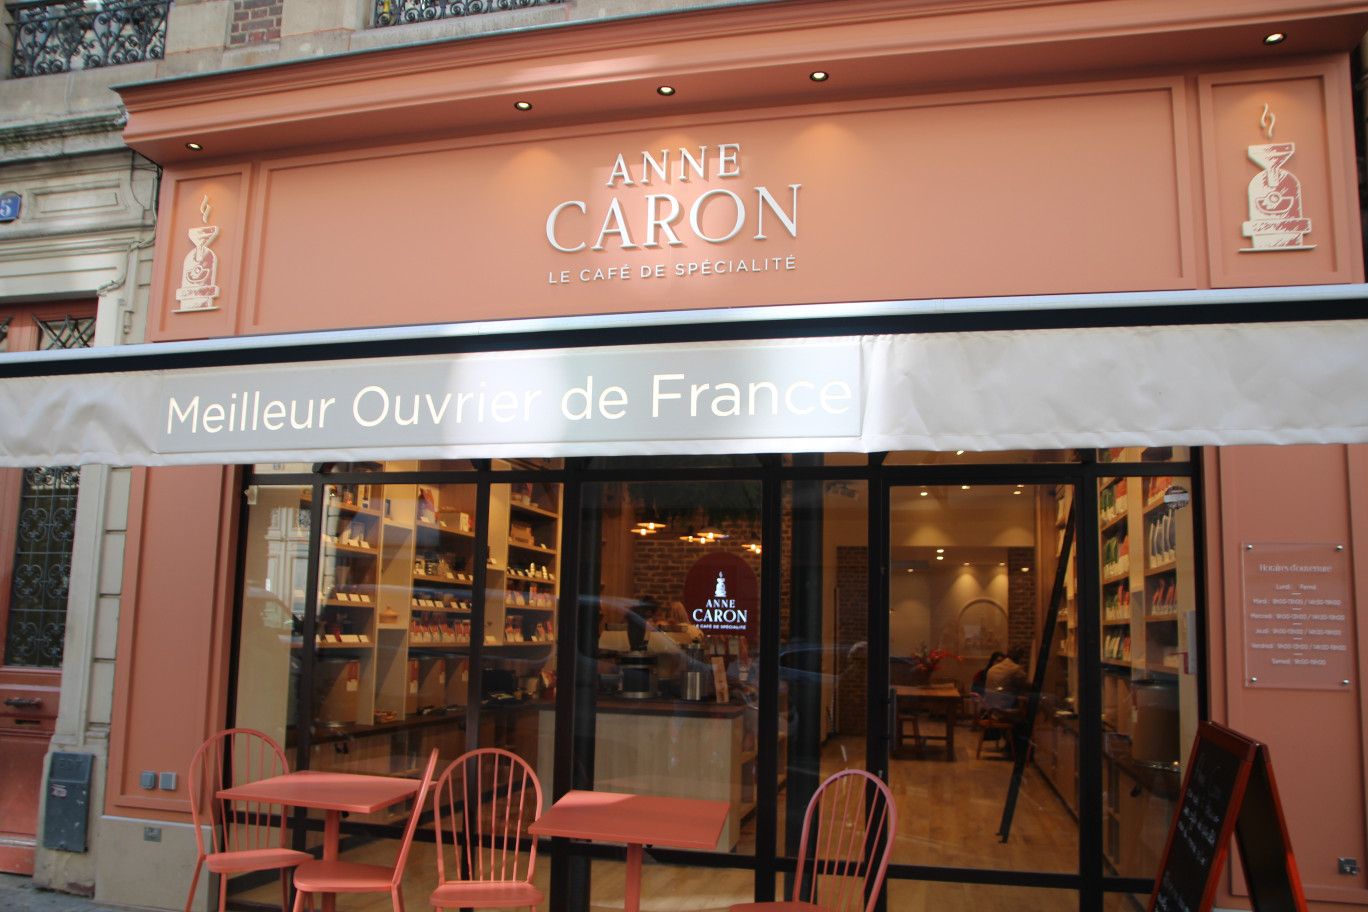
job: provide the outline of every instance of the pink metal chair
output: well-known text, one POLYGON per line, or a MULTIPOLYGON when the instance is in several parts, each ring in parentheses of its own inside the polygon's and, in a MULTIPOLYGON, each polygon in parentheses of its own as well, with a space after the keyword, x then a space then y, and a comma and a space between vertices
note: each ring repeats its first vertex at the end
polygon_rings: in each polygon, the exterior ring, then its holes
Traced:
POLYGON ((532 885, 537 849, 537 838, 527 835, 527 827, 541 815, 542 790, 534 771, 522 758, 506 750, 490 748, 468 752, 448 765, 434 790, 434 824, 436 831, 438 886, 429 897, 433 908, 527 907, 533 910, 543 901, 543 893, 532 885), (443 844, 443 816, 449 817, 451 842, 455 857, 455 871, 449 880, 443 844), (527 839, 527 853, 521 850, 527 839))
POLYGON ((438 752, 435 748, 431 753, 393 866, 376 865, 338 860, 310 860, 295 868, 294 885, 297 891, 293 912, 299 912, 306 907, 313 910, 313 893, 389 893, 393 912, 404 912, 402 878, 416 828, 424 808, 438 758, 438 752))
POLYGON ((735 904, 730 912, 873 912, 884 881, 899 817, 888 786, 876 777, 861 770, 843 770, 830 777, 818 787, 808 805, 800 841, 793 901, 735 904), (807 869, 810 845, 812 856, 811 870, 807 869))
POLYGON ((191 760, 188 787, 198 854, 185 911, 191 908, 201 871, 205 866, 219 877, 219 911, 224 912, 228 875, 250 871, 280 869, 282 885, 282 911, 288 907, 289 869, 311 858, 308 853, 285 848, 287 806, 216 799, 217 790, 288 773, 288 762, 280 746, 266 734, 245 727, 221 731, 204 742, 191 760), (205 846, 204 825, 211 827, 212 846, 205 846), (203 819, 201 809, 208 798, 209 818, 203 819))

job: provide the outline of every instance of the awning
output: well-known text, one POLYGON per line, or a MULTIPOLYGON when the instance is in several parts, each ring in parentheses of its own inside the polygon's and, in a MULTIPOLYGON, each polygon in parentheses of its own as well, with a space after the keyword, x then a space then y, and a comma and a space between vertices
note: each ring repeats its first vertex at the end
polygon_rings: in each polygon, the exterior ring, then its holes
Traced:
MULTIPOLYGON (((1049 449, 1129 446, 1368 443, 1368 320, 1341 319, 1297 322, 1105 327, 857 335, 516 350, 517 337, 508 336, 509 350, 137 370, 113 369, 89 350, 84 361, 32 360, 31 369, 60 364, 61 371, 0 380, 0 465, 13 466, 64 464, 158 465, 503 457, 848 451, 1049 449)), ((227 340, 268 355, 282 337, 227 340)), ((150 349, 175 351, 174 346, 140 346, 122 353, 130 367, 150 349)))

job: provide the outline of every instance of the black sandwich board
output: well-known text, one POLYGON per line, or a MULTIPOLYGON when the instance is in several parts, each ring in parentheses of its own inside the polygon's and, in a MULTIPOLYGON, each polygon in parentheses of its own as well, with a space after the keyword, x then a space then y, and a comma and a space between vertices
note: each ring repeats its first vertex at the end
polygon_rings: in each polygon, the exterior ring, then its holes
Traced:
POLYGON ((1306 912, 1306 906, 1270 764, 1267 746, 1214 723, 1200 723, 1148 908, 1149 912, 1210 912, 1232 834, 1236 838, 1252 908, 1257 912, 1306 912))

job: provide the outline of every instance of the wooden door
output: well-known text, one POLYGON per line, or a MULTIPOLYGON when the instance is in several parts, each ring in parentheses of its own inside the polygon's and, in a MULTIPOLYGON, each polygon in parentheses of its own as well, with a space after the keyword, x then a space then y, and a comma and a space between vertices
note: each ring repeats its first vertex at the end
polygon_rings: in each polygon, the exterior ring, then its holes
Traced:
MULTIPOLYGON (((0 635, 4 646, 0 651, 0 872, 32 875, 43 765, 59 708, 67 600, 79 473, 76 467, 55 467, 0 470, 0 635)), ((89 346, 94 327, 94 302, 79 301, 0 309, 0 353, 89 346)))

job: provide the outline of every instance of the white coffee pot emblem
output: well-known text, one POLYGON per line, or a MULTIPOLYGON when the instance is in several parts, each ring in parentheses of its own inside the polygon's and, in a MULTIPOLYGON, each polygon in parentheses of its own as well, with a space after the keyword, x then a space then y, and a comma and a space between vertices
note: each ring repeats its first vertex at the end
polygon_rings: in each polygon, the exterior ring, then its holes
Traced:
POLYGON ((1270 114, 1269 106, 1265 104, 1260 121, 1269 143, 1249 146, 1247 150, 1249 159, 1264 169, 1252 178, 1248 187, 1248 220, 1243 222, 1242 234, 1251 239, 1251 246, 1241 250, 1248 252, 1313 249, 1315 244, 1305 244, 1305 235, 1311 231, 1311 220, 1303 216, 1301 184, 1294 174, 1283 167, 1295 152, 1295 143, 1271 143, 1276 118, 1270 114))
POLYGON ((217 255, 207 247, 219 233, 218 227, 206 225, 210 209, 206 196, 200 208, 204 225, 188 229, 188 236, 194 245, 183 261, 182 282, 175 295, 180 304, 180 311, 212 309, 213 301, 219 294, 219 288, 216 284, 217 255))

